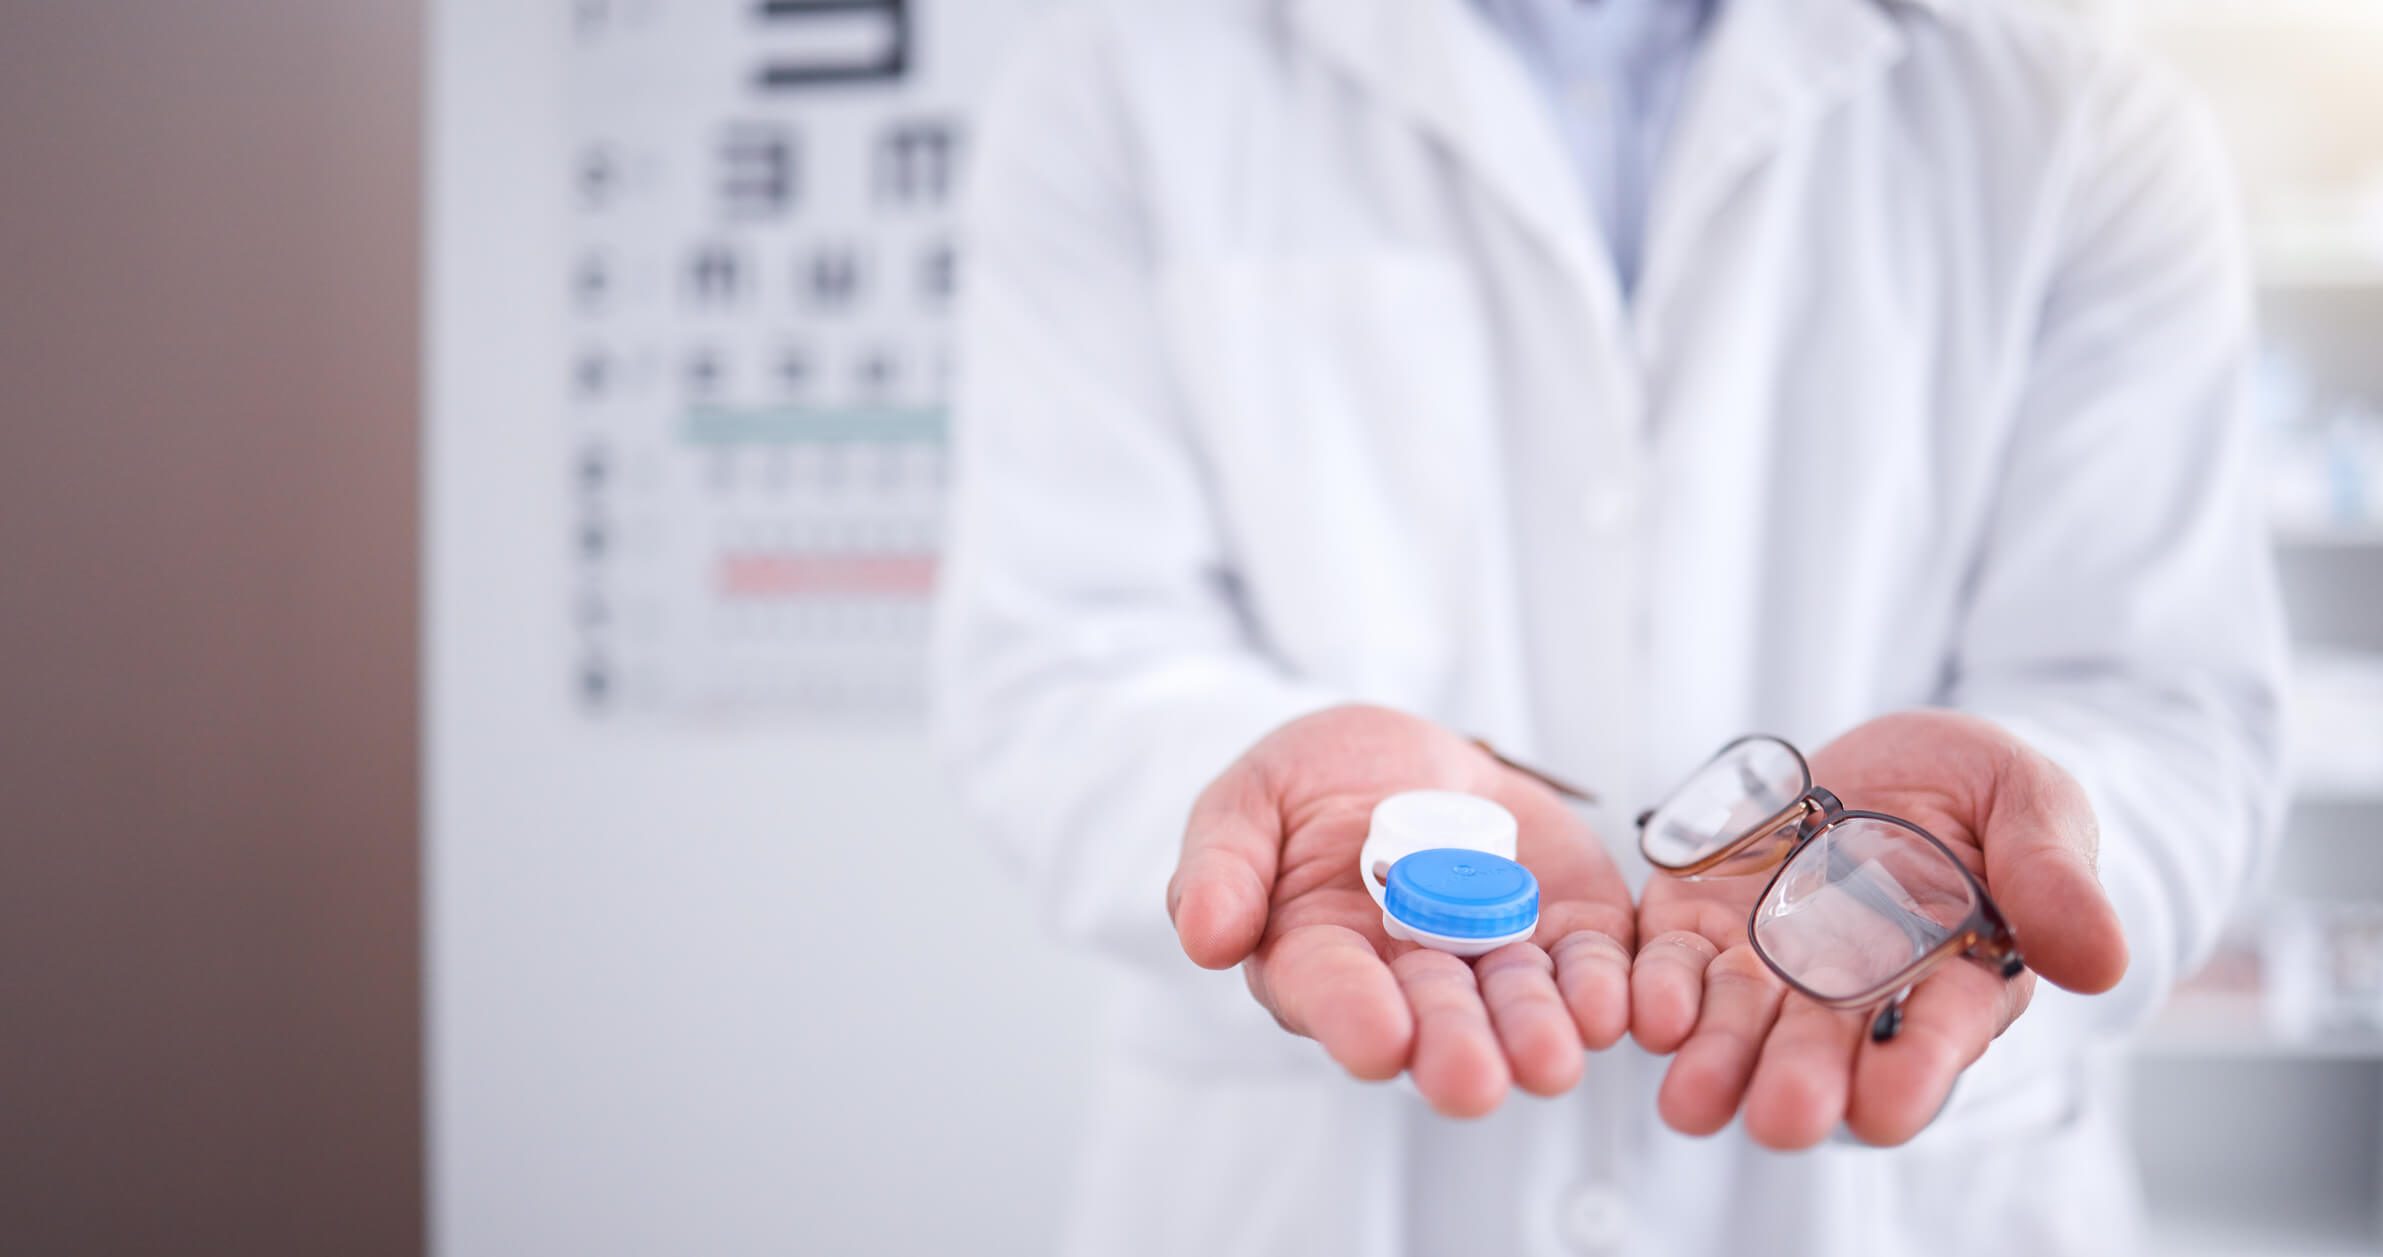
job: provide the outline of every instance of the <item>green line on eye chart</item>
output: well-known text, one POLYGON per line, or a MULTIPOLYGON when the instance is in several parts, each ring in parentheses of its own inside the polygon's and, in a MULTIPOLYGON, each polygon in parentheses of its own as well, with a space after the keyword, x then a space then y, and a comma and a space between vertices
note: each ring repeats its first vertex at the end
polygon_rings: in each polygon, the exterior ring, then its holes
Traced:
POLYGON ((946 411, 934 408, 818 408, 774 407, 747 409, 700 407, 688 411, 681 434, 690 444, 701 445, 884 443, 942 443, 948 428, 946 411))

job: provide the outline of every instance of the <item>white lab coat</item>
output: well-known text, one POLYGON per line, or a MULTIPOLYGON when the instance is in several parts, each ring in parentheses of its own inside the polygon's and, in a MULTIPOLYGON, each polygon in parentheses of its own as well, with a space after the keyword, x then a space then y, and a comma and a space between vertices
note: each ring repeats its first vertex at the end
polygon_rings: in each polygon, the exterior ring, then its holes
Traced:
POLYGON ((2230 198, 2207 126, 2157 74, 2014 0, 1731 0, 1692 76, 1656 191, 1641 289, 1626 308, 1537 88, 1463 0, 1106 0, 1069 9, 1033 40, 985 118, 977 162, 948 567, 937 654, 940 731, 965 798, 1054 931, 1118 961, 1068 1246, 1085 1254, 2110 1253, 2126 1249, 2136 1195, 2093 1046, 2141 1019, 2203 951, 2259 865, 2276 804, 2280 635, 2240 402, 2252 331, 2230 198), (1815 747, 1870 715, 1923 703, 1975 709, 2018 729, 2084 781, 2103 825, 2102 871, 2134 949, 2125 985, 2091 1001, 2041 987, 2033 1009, 1966 1075, 1939 1121, 1909 1147, 1766 1154, 1734 1128, 1706 1141, 1669 1134, 1652 1111, 1660 1063, 1627 1048, 1593 1057, 1581 1089, 1464 1124, 1436 1118, 1408 1087, 1354 1082, 1260 1011, 1235 975, 1200 972, 1179 953, 1161 901, 1191 797, 1235 755, 1285 718, 1353 698, 1419 711, 1607 793, 1603 836, 1641 880, 1626 817, 1731 735, 1765 729, 1815 747))

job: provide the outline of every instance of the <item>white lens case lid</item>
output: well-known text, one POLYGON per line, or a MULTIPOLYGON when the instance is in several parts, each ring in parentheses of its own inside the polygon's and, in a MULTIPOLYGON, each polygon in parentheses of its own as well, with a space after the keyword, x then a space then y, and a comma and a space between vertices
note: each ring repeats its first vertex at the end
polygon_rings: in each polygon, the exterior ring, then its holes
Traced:
POLYGON ((1379 906, 1383 904, 1389 868, 1408 855, 1436 849, 1459 848, 1489 853, 1510 861, 1517 859, 1518 825, 1512 813, 1489 799, 1454 791, 1422 790, 1399 793, 1383 799, 1372 811, 1369 833, 1359 855, 1361 879, 1379 906))

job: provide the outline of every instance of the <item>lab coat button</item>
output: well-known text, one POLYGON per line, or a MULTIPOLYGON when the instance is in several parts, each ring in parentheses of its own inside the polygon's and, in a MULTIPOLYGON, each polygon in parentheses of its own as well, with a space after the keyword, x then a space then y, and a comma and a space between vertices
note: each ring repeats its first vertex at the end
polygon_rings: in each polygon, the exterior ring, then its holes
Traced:
POLYGON ((1629 1229, 1629 1204, 1619 1190, 1610 1184, 1584 1184, 1572 1190, 1564 1200, 1559 1221, 1563 1239, 1584 1256, 1619 1251, 1629 1229))
POLYGON ((1637 508, 1639 498, 1632 486, 1617 482, 1592 487, 1583 500, 1583 518, 1592 531, 1603 533, 1614 531, 1629 523, 1637 508))

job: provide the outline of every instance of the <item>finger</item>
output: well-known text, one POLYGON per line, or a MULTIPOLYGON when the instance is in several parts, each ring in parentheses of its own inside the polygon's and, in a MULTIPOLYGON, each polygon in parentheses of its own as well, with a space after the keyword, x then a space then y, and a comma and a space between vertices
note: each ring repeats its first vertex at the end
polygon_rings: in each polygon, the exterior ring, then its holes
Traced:
POLYGON ((1808 1148, 1828 1137, 1845 1117, 1851 1089, 1854 1061, 1870 1019, 1864 1012, 1834 1010, 1792 994, 1786 1000, 1764 1044, 1745 1098, 1745 1128, 1757 1143, 1780 1152, 1808 1148))
POLYGON ((1251 969, 1252 992, 1290 1031, 1316 1039, 1337 1064, 1356 1077, 1378 1081, 1394 1077, 1406 1066, 1415 1035, 1415 1019, 1398 981, 1363 934, 1338 925, 1318 924, 1290 929, 1268 943, 1251 969))
POLYGON ((2099 834, 2089 801, 2077 781, 2057 764, 2013 738, 2013 752, 1997 763, 1980 839, 1987 871, 1986 881, 2020 939, 2028 965, 2061 986, 2087 993, 2106 991, 2119 981, 2128 966, 2127 946, 2119 920, 2095 873, 2099 834))
POLYGON ((1413 1052, 1410 1067, 1417 1088, 1439 1113, 1453 1117, 1475 1117, 1487 1114, 1502 1100, 1510 1080, 1508 1065, 1497 1043, 1471 967, 1457 957, 1420 947, 1395 958, 1390 965, 1414 1018, 1413 1052))
POLYGON ((1905 1004, 1900 1031, 1884 1043, 1863 1040, 1855 1065, 1846 1122, 1855 1135, 1871 1144, 1889 1146, 1908 1141, 1928 1125, 1941 1110, 1959 1074, 1980 1057, 1995 1036, 2024 1009, 2033 980, 2026 976, 2007 982, 1981 964, 1960 963, 1944 966, 1916 987, 1905 1004))
POLYGON ((1474 965, 1479 992, 1516 1084, 1540 1097, 1562 1094, 1578 1082, 1585 1066, 1580 1035, 1556 984, 1553 962, 1545 951, 1529 943, 1514 943, 1481 957, 1474 965))
POLYGON ((1601 1052, 1617 1044, 1631 1025, 1631 956, 1622 943, 1595 931, 1575 931, 1556 942, 1551 955, 1555 965, 1555 982, 1584 1047, 1601 1052))
POLYGON ((1255 766, 1246 759, 1237 762, 1199 795, 1188 822, 1177 869, 1168 887, 1168 909, 1183 949, 1194 962, 1209 969, 1229 968, 1247 958, 1263 938, 1282 839, 1280 810, 1255 766))
POLYGON ((1676 1050, 1696 1026, 1706 987, 1706 970, 1720 950, 1702 935, 1685 931, 1671 931, 1648 940, 1637 952, 1629 979, 1630 1032, 1642 1048, 1660 1054, 1676 1050))
POLYGON ((1725 950, 1707 967, 1701 1012, 1692 1035, 1679 1048, 1658 1093, 1658 1111, 1669 1125, 1685 1134, 1702 1136, 1717 1132, 1734 1117, 1756 1065, 1765 1038, 1778 1015, 1785 988, 1744 945, 1725 950))

